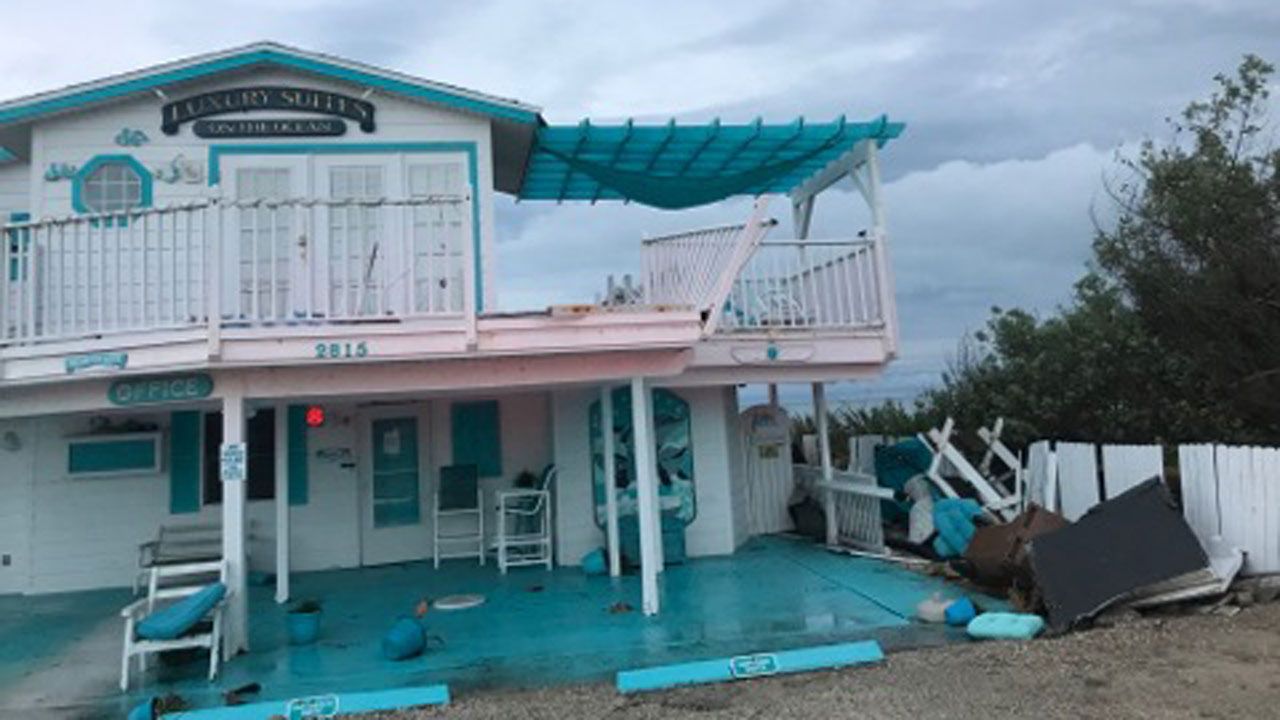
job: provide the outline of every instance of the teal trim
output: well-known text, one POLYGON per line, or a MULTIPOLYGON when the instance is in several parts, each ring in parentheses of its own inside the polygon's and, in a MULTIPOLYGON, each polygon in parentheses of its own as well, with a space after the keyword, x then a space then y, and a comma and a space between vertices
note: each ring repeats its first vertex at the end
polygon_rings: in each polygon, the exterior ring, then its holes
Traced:
POLYGON ((198 411, 176 411, 171 413, 170 434, 170 484, 170 514, 196 513, 201 508, 201 479, 203 467, 202 440, 202 413, 198 411))
POLYGON ((305 505, 309 502, 308 431, 306 420, 306 405, 290 405, 287 410, 287 435, 288 501, 291 506, 305 505))
POLYGON ((620 693, 630 693, 665 689, 685 685, 721 682, 751 677, 837 668, 884 661, 884 655, 880 645, 873 640, 859 642, 813 647, 663 666, 618 672, 615 685, 620 693))
POLYGON ((220 158, 226 155, 275 155, 429 153, 442 153, 457 152, 466 154, 468 162, 468 179, 472 197, 473 253, 474 271, 476 280, 475 295, 475 305, 478 313, 484 309, 483 295, 482 252, 479 203, 480 197, 478 175, 478 152, 476 143, 467 141, 442 141, 434 142, 351 143, 331 144, 309 143, 209 145, 208 184, 212 186, 220 184, 221 175, 220 158))
POLYGON ((17 160, 17 155, 6 147, 0 146, 0 164, 11 162, 17 160))
POLYGON ((176 83, 194 80, 256 64, 269 64, 306 71, 323 76, 372 87, 450 107, 455 109, 526 124, 536 124, 541 120, 536 112, 448 92, 442 89, 391 78, 273 49, 257 49, 172 70, 153 72, 141 77, 45 100, 36 100, 0 111, 0 125, 77 108, 93 103, 115 99, 176 83))
POLYGON ((486 401, 454 403, 451 408, 452 461, 454 465, 475 465, 480 477, 495 477, 503 474, 499 402, 495 400, 486 401))
MULTIPOLYGON (((399 710, 422 706, 450 704, 450 694, 447 684, 426 686, 393 688, 371 691, 340 693, 323 697, 324 701, 335 698, 340 713, 344 716, 348 714, 399 710)), ((320 700, 321 695, 314 698, 301 698, 198 709, 185 710, 175 714, 165 714, 165 718, 181 718, 193 720, 259 720, 270 717, 291 718, 305 716, 290 713, 290 704, 315 699, 320 700)))
POLYGON ((157 464, 157 443, 151 438, 129 438, 117 440, 72 441, 68 443, 68 474, 114 473, 135 470, 142 472, 152 472, 157 464))
POLYGON ((588 120, 572 126, 542 126, 538 130, 518 198, 526 200, 616 200, 633 201, 664 209, 680 209, 706 204, 734 196, 788 193, 865 139, 881 146, 900 135, 906 126, 883 117, 867 122, 848 122, 843 116, 831 123, 806 123, 803 118, 787 125, 766 125, 759 120, 747 124, 727 125, 715 120, 708 125, 680 126, 673 121, 657 125, 637 125, 631 120, 619 125, 592 125, 588 120))
POLYGON ((153 180, 151 172, 135 158, 131 155, 125 154, 105 154, 95 156, 79 169, 72 181, 72 206, 78 213, 91 213, 100 212, 85 205, 82 198, 84 182, 93 171, 104 165, 114 163, 122 163, 128 165, 138 175, 141 186, 141 195, 139 203, 134 209, 151 207, 153 203, 153 180))
MULTIPOLYGON (((19 280, 21 275, 26 275, 20 272, 20 261, 18 255, 21 248, 30 242, 30 228, 15 228, 7 231, 10 256, 8 272, 10 281, 15 282, 19 280)), ((29 212, 10 212, 8 221, 13 223, 28 222, 31 218, 29 212)))

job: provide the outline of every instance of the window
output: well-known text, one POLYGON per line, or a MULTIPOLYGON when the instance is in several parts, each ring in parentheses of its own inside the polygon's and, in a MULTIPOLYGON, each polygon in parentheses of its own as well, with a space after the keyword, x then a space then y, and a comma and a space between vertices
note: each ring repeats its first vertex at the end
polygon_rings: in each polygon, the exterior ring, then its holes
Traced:
POLYGON ((96 156, 85 164, 77 174, 73 183, 73 205, 76 211, 84 213, 116 213, 150 206, 152 201, 151 173, 132 156, 124 155, 96 156))
MULTIPOLYGON (((261 409, 248 419, 246 426, 246 436, 248 460, 247 500, 268 500, 274 498, 275 484, 275 417, 273 409, 261 409)), ((205 414, 204 439, 204 477, 203 504, 221 504, 222 486, 219 469, 220 452, 223 436, 223 418, 220 412, 205 414)))

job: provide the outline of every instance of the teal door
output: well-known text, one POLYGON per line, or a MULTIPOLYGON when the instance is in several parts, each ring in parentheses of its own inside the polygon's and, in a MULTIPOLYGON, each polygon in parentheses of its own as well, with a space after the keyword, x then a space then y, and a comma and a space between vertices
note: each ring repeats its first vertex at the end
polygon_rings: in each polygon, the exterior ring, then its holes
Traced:
POLYGON ((366 453, 361 552, 363 564, 371 565, 425 558, 430 555, 430 549, 424 497, 425 458, 424 417, 421 413, 400 408, 393 411, 384 411, 368 416, 366 425, 368 442, 366 453))

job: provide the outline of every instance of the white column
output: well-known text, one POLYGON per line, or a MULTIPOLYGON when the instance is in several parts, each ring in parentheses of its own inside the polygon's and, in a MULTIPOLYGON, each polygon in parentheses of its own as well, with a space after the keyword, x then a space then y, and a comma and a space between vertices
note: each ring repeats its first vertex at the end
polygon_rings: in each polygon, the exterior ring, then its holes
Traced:
MULTIPOLYGON (((248 650, 247 625, 247 588, 246 517, 246 482, 239 481, 222 483, 222 544, 223 556, 229 567, 227 611, 224 633, 224 657, 229 658, 248 650)), ((223 446, 245 442, 245 406, 242 388, 234 387, 223 393, 223 446)))
POLYGON ((621 572, 616 481, 616 465, 612 397, 609 386, 602 386, 600 402, 604 482, 606 505, 606 532, 609 572, 612 577, 619 577, 621 572))
POLYGON ((276 589, 275 598, 277 603, 286 603, 290 596, 290 559, 291 525, 289 493, 288 416, 288 405, 277 402, 274 407, 275 504, 276 568, 276 589))
POLYGON ((662 560, 659 543, 661 529, 654 442, 650 408, 650 395, 643 378, 638 377, 631 380, 633 436, 636 471, 642 586, 642 607, 645 615, 656 615, 660 609, 658 577, 662 560))
POLYGON ((812 384, 813 400, 823 481, 828 485, 823 488, 822 499, 826 524, 826 541, 828 545, 837 545, 837 530, 833 491, 829 488, 833 478, 833 470, 828 422, 828 411, 824 383, 818 382, 812 384))

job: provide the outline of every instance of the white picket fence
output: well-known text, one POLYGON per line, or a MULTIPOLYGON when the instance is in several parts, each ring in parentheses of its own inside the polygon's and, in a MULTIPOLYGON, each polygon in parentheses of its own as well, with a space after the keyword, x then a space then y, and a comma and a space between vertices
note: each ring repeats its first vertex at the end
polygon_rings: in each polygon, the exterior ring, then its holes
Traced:
POLYGON ((1178 449, 1184 511, 1188 522, 1201 540, 1218 534, 1229 544, 1245 551, 1244 574, 1280 573, 1280 448, 1209 445, 1185 445, 1178 449))

